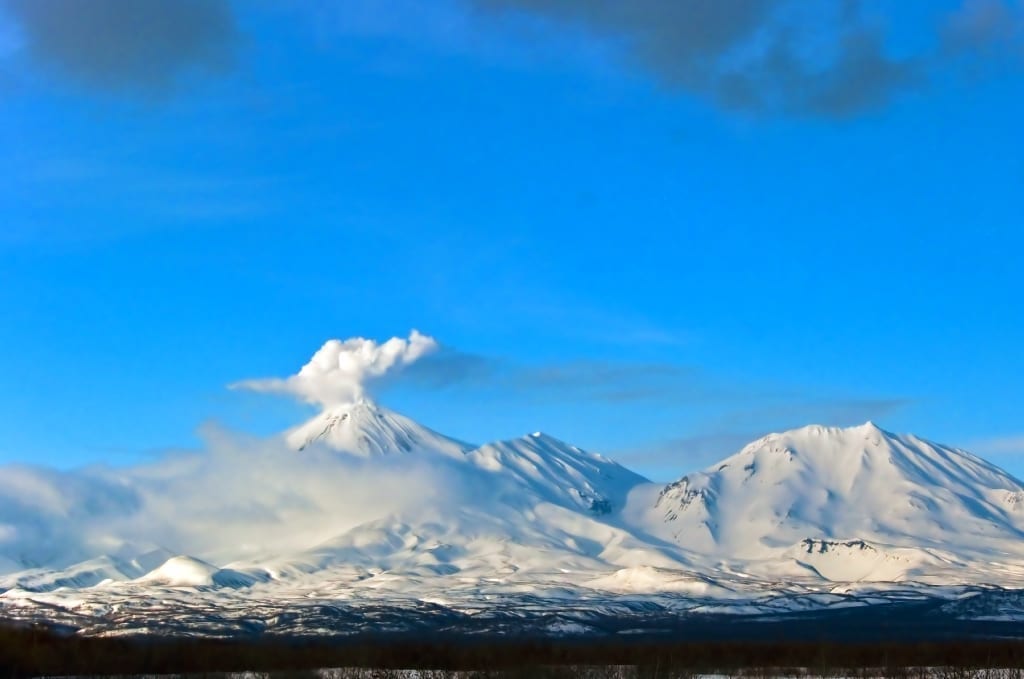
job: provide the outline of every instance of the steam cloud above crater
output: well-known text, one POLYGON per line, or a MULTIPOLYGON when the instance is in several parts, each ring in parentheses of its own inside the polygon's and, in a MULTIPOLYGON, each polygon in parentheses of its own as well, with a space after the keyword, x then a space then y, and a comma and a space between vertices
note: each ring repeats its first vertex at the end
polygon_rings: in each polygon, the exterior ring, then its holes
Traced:
POLYGON ((306 402, 326 407, 358 400, 366 395, 367 384, 388 374, 396 372, 438 349, 439 345, 435 339, 412 329, 408 339, 394 337, 382 343, 360 337, 343 340, 329 339, 296 374, 286 378, 264 378, 247 380, 232 384, 231 388, 247 390, 262 393, 282 394, 296 397, 306 402))

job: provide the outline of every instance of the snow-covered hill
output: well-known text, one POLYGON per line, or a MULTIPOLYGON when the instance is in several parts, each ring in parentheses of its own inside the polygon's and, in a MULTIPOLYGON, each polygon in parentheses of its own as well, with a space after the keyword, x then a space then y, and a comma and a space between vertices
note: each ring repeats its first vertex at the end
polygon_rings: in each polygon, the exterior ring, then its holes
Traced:
POLYGON ((814 426, 764 437, 717 464, 663 487, 610 460, 540 433, 480 446, 459 442, 364 399, 333 407, 270 442, 221 436, 205 452, 131 469, 64 473, 20 467, 0 470, 0 561, 8 572, 0 578, 0 607, 16 617, 86 615, 135 610, 188 612, 250 604, 277 616, 296 599, 357 607, 380 601, 396 606, 481 606, 487 601, 521 602, 540 609, 578 599, 600 606, 682 606, 691 611, 744 612, 904 597, 907 586, 961 597, 964 585, 1024 586, 1024 484, 972 454, 866 425, 845 429, 814 426), (145 601, 179 602, 151 608, 145 601))

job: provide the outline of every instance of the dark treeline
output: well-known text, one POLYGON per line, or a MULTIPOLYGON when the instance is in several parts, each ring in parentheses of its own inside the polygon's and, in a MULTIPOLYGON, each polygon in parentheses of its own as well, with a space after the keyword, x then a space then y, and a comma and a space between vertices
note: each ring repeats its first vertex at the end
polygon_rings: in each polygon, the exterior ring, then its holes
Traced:
POLYGON ((580 666, 637 666, 637 676, 677 676, 701 672, 734 674, 758 668, 804 668, 822 675, 858 675, 863 668, 881 668, 886 676, 901 676, 897 669, 922 666, 960 668, 1024 668, 1024 641, 984 640, 902 643, 862 643, 762 641, 731 642, 670 639, 600 639, 580 640, 444 637, 380 637, 232 640, 139 637, 129 638, 94 638, 58 633, 43 627, 0 627, 0 667, 4 676, 147 674, 183 673, 202 674, 249 670, 300 675, 311 669, 335 667, 410 668, 489 671, 516 670, 534 676, 606 676, 591 668, 583 675, 580 666))

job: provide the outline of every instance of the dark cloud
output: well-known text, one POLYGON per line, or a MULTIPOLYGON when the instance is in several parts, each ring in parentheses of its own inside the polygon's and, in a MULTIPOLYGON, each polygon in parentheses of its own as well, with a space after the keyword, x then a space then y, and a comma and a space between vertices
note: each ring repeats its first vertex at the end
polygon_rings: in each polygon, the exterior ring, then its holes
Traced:
POLYGON ((780 0, 634 0, 627 2, 612 0, 475 0, 477 5, 487 10, 523 10, 564 22, 581 23, 595 32, 622 38, 646 63, 657 68, 669 79, 685 83, 702 77, 706 66, 724 52, 745 41, 769 19, 780 0))
MULTIPOLYGON (((676 477, 683 473, 707 466, 741 449, 746 444, 772 431, 783 431, 813 424, 832 426, 854 426, 872 420, 884 426, 886 418, 914 404, 912 399, 897 397, 864 397, 823 394, 814 389, 765 384, 728 384, 693 366, 621 360, 578 361, 532 365, 446 348, 435 354, 429 355, 378 385, 386 389, 399 384, 430 391, 459 390, 477 397, 522 400, 538 403, 565 401, 613 404, 626 402, 668 407, 684 419, 698 423, 693 429, 665 439, 642 441, 609 452, 615 458, 676 477)), ((643 431, 631 432, 640 438, 643 431)))
POLYGON ((527 394, 532 398, 570 398, 611 403, 662 400, 672 402, 705 397, 709 389, 694 369, 667 363, 649 363, 598 361, 579 361, 538 365, 525 365, 495 358, 449 350, 444 350, 407 367, 387 388, 398 381, 427 389, 459 389, 510 395, 518 397, 527 394))
POLYGON ((973 80, 1003 73, 1017 73, 1024 67, 1024 0, 966 0, 960 8, 948 17, 942 35, 942 50, 945 60, 959 67, 964 75, 973 80))
POLYGON ((528 397, 532 399, 563 398, 607 403, 644 402, 691 405, 698 407, 717 405, 721 414, 706 423, 731 436, 734 432, 747 433, 773 427, 791 428, 813 423, 846 426, 860 424, 869 419, 879 420, 914 403, 907 398, 839 398, 776 385, 729 384, 717 379, 698 367, 665 362, 641 362, 625 360, 597 360, 526 364, 505 359, 443 348, 377 383, 378 388, 386 389, 401 385, 428 390, 459 390, 477 394, 490 394, 515 398, 528 397))
POLYGON ((713 432, 677 437, 610 453, 612 458, 627 464, 669 468, 674 478, 693 470, 702 468, 737 452, 749 443, 763 436, 767 432, 756 430, 740 432, 713 432))
POLYGON ((853 3, 834 3, 831 11, 807 11, 789 0, 634 0, 627 3, 614 0, 474 0, 489 10, 517 9, 540 14, 556 20, 581 24, 592 32, 619 39, 633 59, 656 74, 665 85, 702 95, 727 108, 759 112, 765 111, 838 116, 850 115, 885 102, 896 93, 918 83, 916 64, 887 56, 882 29, 865 22, 853 3), (832 34, 831 49, 810 50, 808 37, 832 34))
POLYGON ((172 88, 182 73, 189 70, 219 70, 230 66, 236 39, 236 29, 228 0, 0 0, 6 10, 20 26, 31 55, 42 64, 81 84, 105 89, 159 92, 172 88))
MULTIPOLYGON (((936 72, 969 56, 974 58, 971 72, 982 72, 1009 55, 1016 65, 1024 64, 1024 3, 1019 0, 962 0, 950 14, 938 15, 935 49, 897 57, 887 48, 885 6, 851 0, 826 3, 808 3, 792 0, 462 0, 487 16, 521 15, 577 27, 612 44, 631 62, 655 75, 664 86, 697 95, 723 108, 754 113, 844 117, 882 106, 903 93, 925 87, 936 72)), ((20 26, 27 49, 39 62, 81 84, 117 91, 167 92, 187 71, 223 69, 231 65, 238 36, 229 0, 0 0, 0 7, 20 26)), ((358 14, 356 7, 342 2, 336 12, 358 14)))
MULTIPOLYGON (((493 358, 477 354, 463 352, 445 347, 436 353, 428 355, 403 370, 400 377, 401 381, 411 383, 427 389, 440 389, 460 386, 479 387, 489 384, 500 373, 503 362, 493 358)), ((381 382, 381 386, 390 386, 392 380, 386 377, 381 382)))
POLYGON ((901 94, 926 86, 933 71, 947 66, 950 52, 969 50, 979 53, 1021 45, 1024 6, 1013 0, 968 0, 946 19, 937 51, 896 58, 887 48, 885 22, 864 12, 866 4, 853 0, 831 3, 804 3, 790 0, 548 0, 469 0, 473 5, 491 13, 517 12, 581 27, 592 34, 609 39, 634 62, 655 75, 663 85, 703 97, 724 108, 755 113, 777 113, 842 118, 882 106, 901 94))
POLYGON ((1019 2, 1015 5, 1005 0, 966 0, 961 7, 948 18, 943 33, 943 45, 947 51, 953 53, 978 52, 991 54, 1008 51, 1017 51, 1017 56, 1024 56, 1024 52, 1021 48, 1024 41, 1024 3, 1019 2))
POLYGON ((801 427, 807 424, 819 424, 847 427, 864 423, 869 420, 880 420, 913 405, 913 400, 909 398, 840 398, 820 396, 805 396, 793 398, 782 398, 772 404, 739 412, 732 416, 732 423, 747 422, 772 422, 784 428, 801 427))
POLYGON ((896 61, 885 56, 881 35, 867 28, 848 32, 840 37, 836 54, 826 69, 815 68, 798 56, 799 46, 795 38, 778 36, 762 60, 751 65, 745 70, 729 74, 722 79, 717 95, 721 102, 739 109, 749 108, 830 117, 846 117, 886 104, 896 93, 920 86, 925 81, 922 64, 914 61, 896 61), (746 95, 746 100, 730 100, 729 95, 739 82, 746 95))

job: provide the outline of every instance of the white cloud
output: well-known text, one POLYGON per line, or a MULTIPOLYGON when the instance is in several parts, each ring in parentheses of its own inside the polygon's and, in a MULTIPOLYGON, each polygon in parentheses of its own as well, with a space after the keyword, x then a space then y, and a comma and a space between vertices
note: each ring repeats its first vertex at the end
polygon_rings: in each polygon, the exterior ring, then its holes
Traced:
POLYGON ((292 395, 310 403, 328 406, 355 401, 365 396, 367 384, 389 373, 396 372, 438 349, 439 345, 433 338, 412 330, 408 339, 394 337, 382 343, 360 337, 343 340, 333 339, 326 342, 300 370, 297 374, 286 378, 268 378, 247 380, 236 383, 230 387, 258 392, 292 395))
POLYGON ((59 471, 33 466, 0 466, 0 574, 38 565, 58 568, 106 554, 130 559, 157 548, 195 556, 223 565, 239 559, 298 552, 340 535, 360 525, 394 515, 419 513, 426 508, 454 509, 476 501, 482 472, 439 455, 385 456, 365 459, 313 447, 298 454, 278 439, 258 439, 207 426, 203 432, 204 450, 170 454, 154 462, 131 467, 59 471))

